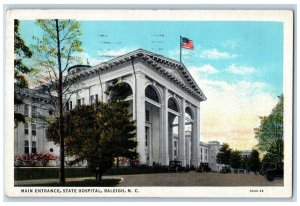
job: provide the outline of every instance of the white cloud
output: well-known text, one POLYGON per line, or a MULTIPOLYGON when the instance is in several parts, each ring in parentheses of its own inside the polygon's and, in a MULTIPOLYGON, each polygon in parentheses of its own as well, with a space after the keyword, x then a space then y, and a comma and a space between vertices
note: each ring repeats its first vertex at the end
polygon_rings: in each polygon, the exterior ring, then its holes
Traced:
POLYGON ((202 72, 200 73, 210 74, 214 74, 219 72, 218 69, 217 69, 211 65, 210 64, 206 64, 200 67, 191 67, 190 66, 189 71, 202 72))
POLYGON ((234 64, 232 64, 225 70, 229 72, 229 73, 236 74, 244 75, 247 74, 251 74, 255 72, 257 70, 253 67, 245 66, 238 66, 234 64))
POLYGON ((100 63, 100 59, 98 58, 93 57, 87 53, 81 53, 80 55, 82 63, 81 61, 82 64, 87 64, 87 60, 89 63, 89 65, 93 66, 98 64, 100 63))
POLYGON ((213 59, 232 59, 237 57, 237 55, 235 54, 231 54, 226 52, 218 51, 220 50, 213 48, 215 49, 208 49, 201 51, 200 56, 200 58, 213 59))
POLYGON ((190 70, 191 74, 206 96, 207 100, 201 103, 201 119, 200 121, 201 141, 210 141, 215 140, 228 143, 232 148, 241 150, 250 149, 258 143, 254 137, 254 128, 257 128, 260 124, 259 116, 265 116, 269 114, 278 101, 277 97, 273 96, 268 92, 270 88, 265 82, 256 82, 240 81, 236 82, 218 81, 208 79, 196 70, 190 70))

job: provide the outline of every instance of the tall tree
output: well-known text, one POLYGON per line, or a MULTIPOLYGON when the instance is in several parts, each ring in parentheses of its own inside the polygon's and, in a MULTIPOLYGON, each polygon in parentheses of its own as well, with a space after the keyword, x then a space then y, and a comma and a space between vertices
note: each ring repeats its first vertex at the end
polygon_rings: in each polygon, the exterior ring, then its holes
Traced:
POLYGON ((260 117, 261 124, 260 124, 259 128, 255 128, 255 137, 258 141, 258 149, 261 151, 265 152, 268 157, 268 159, 272 160, 274 162, 282 162, 284 153, 283 152, 283 142, 284 144, 283 137, 283 102, 284 100, 283 95, 281 95, 277 104, 273 109, 270 115, 266 116, 260 117))
MULTIPOLYGON (((15 85, 14 96, 14 103, 17 107, 18 106, 24 103, 22 99, 19 95, 19 90, 23 88, 28 88, 28 82, 26 78, 26 74, 31 73, 32 69, 25 65, 22 60, 24 59, 31 58, 33 53, 32 52, 23 39, 21 38, 19 29, 20 25, 20 24, 19 20, 14 20, 14 52, 15 56, 14 63, 14 78, 15 82, 14 87, 15 85)), ((25 122, 25 116, 21 113, 16 111, 14 114, 14 118, 15 126, 16 128, 20 122, 26 123, 25 122)))
POLYGON ((236 151, 232 151, 230 156, 229 163, 232 168, 237 169, 241 166, 242 158, 240 151, 234 150, 236 151))
POLYGON ((41 37, 34 37, 36 43, 33 47, 36 51, 37 55, 35 56, 37 65, 40 70, 38 77, 38 81, 42 86, 41 88, 48 93, 52 101, 54 107, 58 112, 57 120, 59 125, 57 134, 60 139, 60 159, 59 182, 63 186, 65 182, 64 167, 64 139, 65 135, 64 124, 64 106, 65 104, 63 98, 64 94, 68 92, 70 88, 73 84, 68 77, 67 69, 73 64, 78 63, 78 55, 82 50, 82 44, 79 38, 81 34, 79 22, 72 20, 66 20, 52 19, 50 20, 37 20, 36 23, 41 29, 43 33, 41 37))
POLYGON ((250 170, 256 173, 259 169, 260 167, 260 163, 259 152, 257 150, 253 149, 250 154, 249 161, 250 170))
MULTIPOLYGON (((135 129, 134 122, 130 120, 131 114, 127 111, 127 106, 124 102, 113 101, 106 103, 98 102, 94 105, 88 105, 78 106, 74 109, 66 114, 64 123, 65 131, 66 154, 74 158, 73 164, 83 160, 87 160, 89 169, 95 173, 96 180, 100 181, 105 171, 113 165, 114 159, 119 152, 122 151, 122 156, 129 158, 135 157, 137 155, 134 150, 137 145, 135 138, 135 129)), ((47 138, 57 144, 60 144, 60 140, 57 133, 58 122, 54 122, 47 130, 47 138)))
POLYGON ((232 150, 227 143, 224 143, 219 150, 219 153, 217 155, 217 162, 218 164, 222 164, 229 165, 230 155, 231 157, 232 150))
MULTIPOLYGON (((127 97, 131 95, 132 93, 131 87, 127 84, 123 82, 122 82, 118 79, 114 79, 108 87, 106 92, 105 92, 109 97, 108 103, 109 102, 123 102, 124 106, 127 106, 128 108, 128 104, 125 102, 124 101, 127 97)), ((115 149, 115 155, 117 163, 117 171, 119 171, 119 157, 124 157, 128 156, 127 151, 129 150, 115 149)), ((135 154, 129 155, 129 156, 136 158, 136 152, 133 153, 135 154)))

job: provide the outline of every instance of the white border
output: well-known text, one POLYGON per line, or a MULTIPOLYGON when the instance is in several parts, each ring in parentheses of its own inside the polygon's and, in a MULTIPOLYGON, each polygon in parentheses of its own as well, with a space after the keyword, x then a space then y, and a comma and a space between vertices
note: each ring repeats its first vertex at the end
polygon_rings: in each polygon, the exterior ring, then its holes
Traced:
POLYGON ((76 10, 72 9, 56 10, 12 10, 7 12, 6 57, 5 90, 5 105, 7 105, 5 124, 6 133, 5 150, 6 157, 5 158, 5 195, 12 197, 225 197, 223 198, 235 197, 276 198, 291 197, 292 191, 292 99, 293 95, 292 91, 293 75, 293 13, 289 10, 76 10), (284 73, 283 77, 284 109, 284 150, 285 154, 284 183, 284 187, 129 187, 138 189, 140 193, 107 193, 101 196, 90 193, 86 194, 69 194, 55 193, 51 194, 35 193, 29 193, 25 194, 20 192, 21 187, 14 187, 13 152, 14 147, 13 110, 13 73, 13 61, 14 57, 13 48, 13 19, 32 20, 42 18, 55 18, 59 18, 85 20, 148 20, 189 21, 275 21, 284 23, 284 48, 283 69, 284 73), (249 190, 254 189, 263 189, 264 193, 250 193, 249 190))

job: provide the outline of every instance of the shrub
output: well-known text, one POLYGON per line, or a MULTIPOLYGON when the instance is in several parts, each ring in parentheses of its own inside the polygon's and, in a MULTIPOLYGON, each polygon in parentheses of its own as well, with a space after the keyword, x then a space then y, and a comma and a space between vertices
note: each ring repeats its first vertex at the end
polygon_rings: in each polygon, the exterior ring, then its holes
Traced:
POLYGON ((38 165, 45 166, 46 166, 49 161, 52 160, 57 160, 58 158, 59 157, 50 153, 30 153, 32 154, 27 154, 15 156, 14 163, 15 166, 21 166, 30 167, 38 165))

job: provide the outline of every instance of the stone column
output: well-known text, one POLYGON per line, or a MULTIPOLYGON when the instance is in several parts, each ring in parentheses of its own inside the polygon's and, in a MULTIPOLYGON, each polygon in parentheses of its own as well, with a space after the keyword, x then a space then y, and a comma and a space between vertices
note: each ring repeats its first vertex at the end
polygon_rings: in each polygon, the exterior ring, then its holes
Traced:
POLYGON ((100 99, 104 102, 107 102, 107 95, 105 93, 107 89, 107 82, 103 82, 102 85, 101 89, 101 93, 98 98, 102 98, 100 99))
POLYGON ((169 165, 169 157, 168 144, 168 140, 169 136, 168 135, 169 131, 168 116, 168 89, 166 88, 164 88, 163 93, 163 100, 162 104, 163 110, 163 145, 162 152, 163 152, 162 156, 163 162, 162 160, 163 165, 169 165))
POLYGON ((191 147, 192 157, 191 161, 193 166, 198 167, 200 162, 199 150, 200 134, 200 105, 195 108, 195 115, 193 127, 192 138, 191 143, 192 143, 191 147))
MULTIPOLYGON (((164 109, 163 111, 163 103, 162 101, 161 106, 159 109, 159 114, 160 118, 159 122, 160 120, 159 128, 160 132, 159 130, 159 163, 163 165, 164 161, 163 160, 163 154, 164 138, 164 128, 163 124, 164 120, 163 115, 164 117, 163 113, 164 109)), ((163 102, 163 97, 162 100, 163 102)))
POLYGON ((179 142, 178 143, 178 147, 179 151, 177 152, 179 153, 178 160, 182 162, 182 166, 185 167, 186 165, 186 149, 185 144, 186 146, 185 129, 185 100, 186 99, 182 98, 181 103, 181 107, 180 109, 181 113, 179 119, 179 134, 178 138, 179 142))
POLYGON ((191 137, 190 136, 186 136, 186 165, 189 165, 190 167, 190 155, 191 157, 190 150, 190 141, 191 137))
POLYGON ((137 130, 136 128, 137 140, 138 144, 137 147, 137 151, 139 154, 139 159, 141 164, 146 164, 147 162, 146 152, 145 141, 145 79, 144 75, 140 74, 136 74, 137 78, 136 89, 135 88, 136 93, 135 95, 136 103, 134 106, 134 111, 136 111, 136 122, 137 130))

